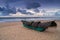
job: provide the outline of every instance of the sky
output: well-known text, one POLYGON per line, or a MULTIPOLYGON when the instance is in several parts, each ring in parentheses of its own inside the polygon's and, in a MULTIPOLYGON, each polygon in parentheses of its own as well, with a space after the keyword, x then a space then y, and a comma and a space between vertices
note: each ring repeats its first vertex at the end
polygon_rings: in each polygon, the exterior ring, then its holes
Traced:
MULTIPOLYGON (((49 9, 47 10, 51 9, 49 10, 56 9, 60 9, 60 0, 0 0, 0 7, 5 7, 6 4, 9 4, 10 7, 22 8, 25 9, 33 11, 31 10, 33 10, 37 13, 40 12, 40 9, 49 9)), ((22 12, 21 11, 21 13, 22 13, 22 12)), ((0 12, 0 14, 1 14, 1 13, 0 12)))
MULTIPOLYGON (((11 6, 21 7, 22 6, 22 7, 24 6, 25 7, 27 8, 32 5, 31 4, 33 5, 34 4, 37 5, 37 7, 41 7, 41 8, 60 8, 60 0, 0 0, 0 6, 4 6, 7 1, 11 6), (40 4, 40 6, 38 6, 40 4)), ((33 8, 33 7, 30 7, 33 8)), ((36 7, 35 8, 36 8, 36 7)))

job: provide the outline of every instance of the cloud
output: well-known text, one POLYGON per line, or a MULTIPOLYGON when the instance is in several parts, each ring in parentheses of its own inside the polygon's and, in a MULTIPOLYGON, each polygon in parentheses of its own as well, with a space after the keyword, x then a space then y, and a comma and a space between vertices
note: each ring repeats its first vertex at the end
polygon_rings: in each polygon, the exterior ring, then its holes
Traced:
POLYGON ((2 13, 0 11, 0 16, 2 16, 2 13))
MULTIPOLYGON (((20 11, 15 14, 10 13, 9 15, 12 16, 16 16, 20 17, 21 16, 22 17, 27 16, 27 17, 31 16, 32 18, 32 14, 34 16, 56 16, 55 13, 56 13, 55 9, 54 11, 52 10, 53 11, 48 10, 50 11, 46 10, 42 11, 44 10, 39 10, 42 12, 36 13, 34 11, 30 10, 21 10, 23 9, 19 10, 20 11), (44 13, 44 11, 45 11, 45 12, 44 13), (23 13, 22 14, 22 12, 23 12, 23 13), (26 13, 27 13, 27 14, 26 15, 26 13)), ((57 13, 59 13, 58 9, 57 12, 57 13)))
POLYGON ((15 14, 10 13, 9 15, 12 16, 25 16, 27 14, 22 14, 19 12, 18 12, 15 14))
POLYGON ((41 11, 38 9, 34 9, 34 13, 35 12, 37 13, 41 11))
MULTIPOLYGON (((0 0, 3 1, 7 4, 9 4, 9 6, 14 7, 14 6, 27 9, 35 9, 35 12, 39 12, 39 10, 37 8, 41 6, 39 2, 38 3, 39 0, 38 1, 34 0, 33 1, 31 0, 0 0)), ((18 10, 23 14, 28 14, 32 15, 32 13, 28 12, 25 11, 27 10, 18 10)))
POLYGON ((25 8, 29 9, 33 9, 37 8, 41 6, 40 3, 36 2, 31 2, 26 4, 27 7, 25 8))
MULTIPOLYGON (((15 14, 10 13, 9 16, 10 17, 38 17, 38 15, 31 15, 23 14, 19 12, 18 12, 15 14)), ((8 16, 7 15, 7 17, 8 17, 8 16)))
POLYGON ((4 8, 0 7, 0 11, 4 11, 6 9, 3 7, 4 8))
POLYGON ((28 10, 24 10, 18 9, 18 12, 21 12, 21 14, 26 14, 33 15, 33 13, 29 12, 26 11, 28 10))

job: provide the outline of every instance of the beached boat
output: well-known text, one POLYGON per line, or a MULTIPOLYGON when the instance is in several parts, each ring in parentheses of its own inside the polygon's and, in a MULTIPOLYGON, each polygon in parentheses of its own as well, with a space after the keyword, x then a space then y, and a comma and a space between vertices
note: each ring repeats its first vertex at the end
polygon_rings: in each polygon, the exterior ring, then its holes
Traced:
POLYGON ((51 27, 56 26, 58 25, 53 21, 41 23, 40 21, 36 22, 32 21, 22 21, 24 27, 31 29, 42 32, 46 30, 49 26, 53 26, 51 27))

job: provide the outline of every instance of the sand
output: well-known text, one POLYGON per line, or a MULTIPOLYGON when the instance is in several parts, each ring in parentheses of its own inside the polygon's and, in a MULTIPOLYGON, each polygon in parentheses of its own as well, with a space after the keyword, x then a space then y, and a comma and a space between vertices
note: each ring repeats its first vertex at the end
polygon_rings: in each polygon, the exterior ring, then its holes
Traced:
POLYGON ((42 32, 35 31, 27 28, 23 27, 22 22, 8 22, 0 23, 0 40, 60 40, 59 35, 60 37, 60 24, 59 26, 60 22, 60 21, 56 21, 57 25, 58 23, 57 28, 52 27, 54 28, 48 28, 46 31, 42 32))

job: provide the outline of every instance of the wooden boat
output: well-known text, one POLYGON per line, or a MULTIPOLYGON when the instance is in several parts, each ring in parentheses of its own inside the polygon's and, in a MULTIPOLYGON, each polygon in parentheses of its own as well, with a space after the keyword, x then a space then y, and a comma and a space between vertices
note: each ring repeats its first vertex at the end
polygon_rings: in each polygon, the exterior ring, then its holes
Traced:
POLYGON ((57 27, 57 25, 55 21, 51 21, 50 24, 51 24, 50 27, 57 27))
MULTIPOLYGON (((29 29, 33 29, 34 30, 42 32, 46 30, 46 28, 43 28, 43 27, 38 27, 38 26, 36 26, 35 27, 31 25, 34 23, 33 21, 32 22, 28 22, 28 21, 22 21, 24 27, 29 28, 29 29), (29 24, 30 24, 30 25, 29 24)), ((35 23, 37 23, 36 21, 35 23)), ((35 25, 36 25, 36 24, 35 25)))
POLYGON ((46 22, 40 23, 39 22, 38 27, 46 27, 44 28, 53 27, 57 27, 57 23, 56 25, 55 21, 49 21, 51 22, 46 22))
POLYGON ((46 30, 49 26, 57 26, 57 25, 54 21, 46 22, 42 23, 40 22, 28 21, 22 21, 24 27, 31 29, 42 32, 46 30))

